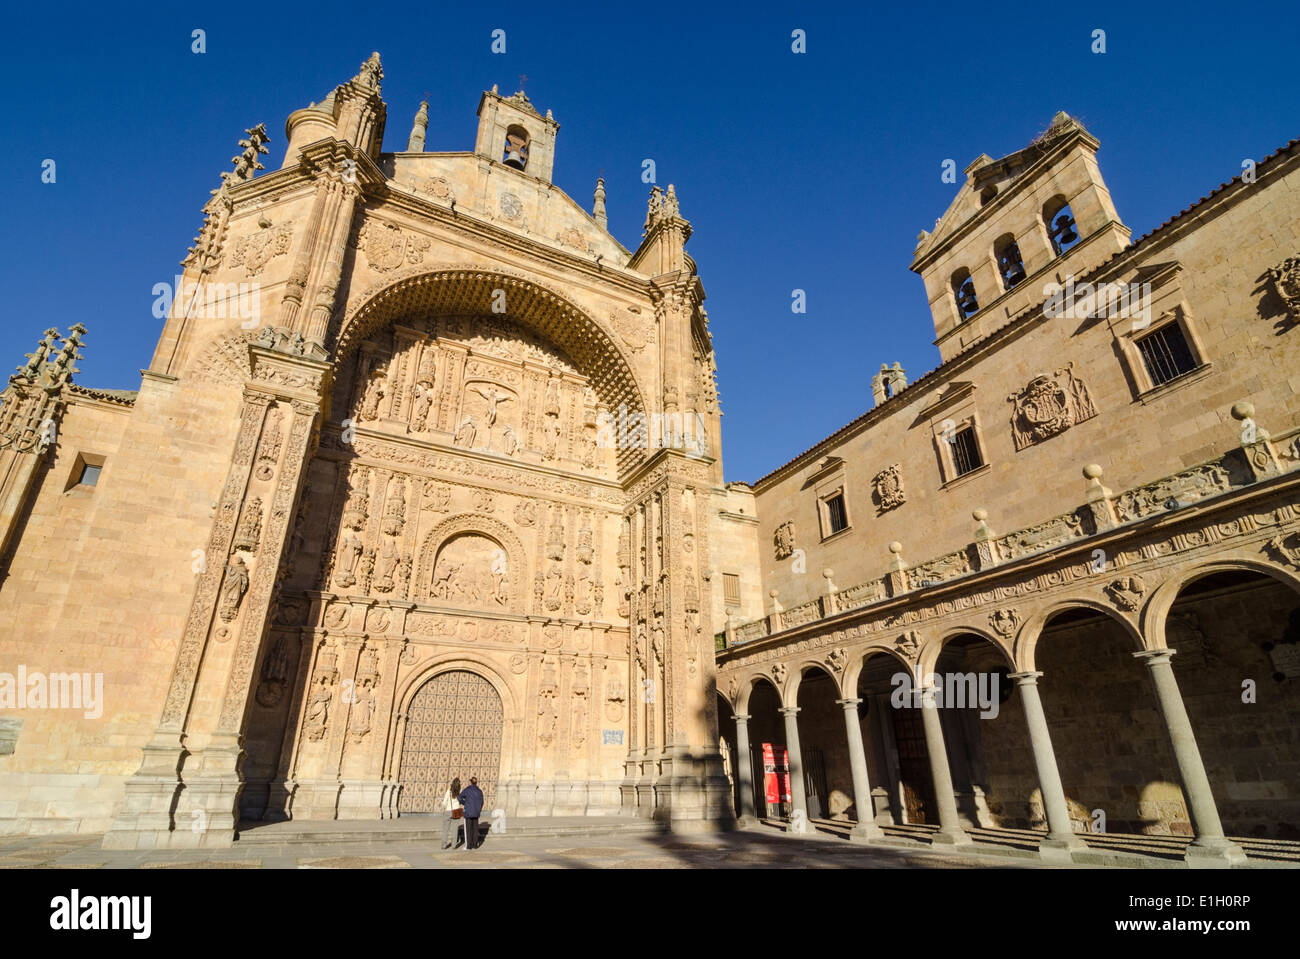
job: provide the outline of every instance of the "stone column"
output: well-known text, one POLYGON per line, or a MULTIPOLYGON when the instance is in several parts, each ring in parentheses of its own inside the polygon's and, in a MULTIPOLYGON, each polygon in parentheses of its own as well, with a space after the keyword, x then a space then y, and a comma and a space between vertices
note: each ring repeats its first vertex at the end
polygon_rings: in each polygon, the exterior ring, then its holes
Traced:
POLYGON ((736 768, 740 794, 740 817, 737 825, 744 827, 755 823, 757 819, 754 798, 754 783, 752 757, 748 729, 748 722, 751 717, 747 714, 736 714, 737 744, 736 768))
POLYGON ((798 707, 783 707, 779 710, 784 718, 793 807, 792 820, 801 813, 806 823, 807 820, 807 808, 805 788, 802 776, 802 763, 797 722, 798 707))
POLYGON ((858 698, 847 698, 835 701, 843 707, 846 725, 857 822, 850 835, 851 840, 860 842, 872 839, 883 838, 883 833, 875 821, 872 796, 858 710, 862 700, 858 698))
POLYGON ((956 803, 953 784, 940 719, 935 702, 935 687, 931 684, 922 690, 922 717, 927 749, 940 821, 940 831, 933 836, 933 843, 957 845, 972 843, 972 839, 961 826, 956 803))
POLYGON ((1034 764, 1048 823, 1048 836, 1039 842, 1039 856, 1045 860, 1071 861, 1071 851, 1086 849, 1086 844, 1073 832, 1065 796, 1037 684, 1041 672, 1028 671, 1010 674, 1019 690, 1029 732, 1034 764))
POLYGON ((1175 651, 1171 649, 1157 649, 1132 653, 1135 657, 1145 662, 1150 674, 1158 703, 1175 759, 1196 837, 1186 852, 1187 863, 1193 866, 1226 866, 1246 861, 1242 848, 1225 837, 1210 785, 1184 704, 1173 673, 1170 660, 1175 651))

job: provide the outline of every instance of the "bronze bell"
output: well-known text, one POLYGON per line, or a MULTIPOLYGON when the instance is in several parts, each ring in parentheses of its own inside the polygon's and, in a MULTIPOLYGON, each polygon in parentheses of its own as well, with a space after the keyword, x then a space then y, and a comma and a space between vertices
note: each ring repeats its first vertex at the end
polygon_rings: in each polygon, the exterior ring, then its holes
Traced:
POLYGON ((1073 221, 1067 216, 1063 214, 1056 221, 1056 228, 1058 241, 1061 245, 1071 243, 1078 239, 1078 235, 1073 228, 1073 221))

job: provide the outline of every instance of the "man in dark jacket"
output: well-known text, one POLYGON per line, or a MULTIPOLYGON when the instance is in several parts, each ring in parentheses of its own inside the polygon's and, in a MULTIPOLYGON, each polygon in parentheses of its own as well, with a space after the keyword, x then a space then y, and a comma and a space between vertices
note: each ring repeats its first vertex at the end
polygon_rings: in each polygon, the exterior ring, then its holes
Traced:
POLYGON ((459 801, 464 807, 465 831, 465 847, 467 851, 477 848, 479 844, 478 824, 482 809, 484 798, 482 791, 478 787, 476 777, 470 776, 470 785, 461 791, 459 801))

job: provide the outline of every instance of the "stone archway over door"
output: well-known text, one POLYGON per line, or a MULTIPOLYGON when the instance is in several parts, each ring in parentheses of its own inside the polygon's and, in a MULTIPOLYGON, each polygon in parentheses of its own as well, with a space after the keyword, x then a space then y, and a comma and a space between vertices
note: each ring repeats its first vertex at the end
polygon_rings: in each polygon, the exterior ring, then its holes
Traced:
POLYGON ((452 777, 460 777, 466 786, 470 775, 476 776, 484 797, 485 814, 495 807, 503 738, 503 708, 499 695, 489 681, 471 671, 457 670, 435 675, 420 688, 410 704, 403 741, 400 779, 402 784, 400 811, 405 814, 437 812, 439 803, 452 777))

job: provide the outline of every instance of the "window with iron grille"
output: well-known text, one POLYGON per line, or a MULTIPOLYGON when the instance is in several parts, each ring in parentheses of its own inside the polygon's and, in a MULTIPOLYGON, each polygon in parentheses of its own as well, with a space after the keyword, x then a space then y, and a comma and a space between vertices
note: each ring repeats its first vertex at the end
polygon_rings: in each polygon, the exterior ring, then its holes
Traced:
POLYGON ((829 531, 828 535, 832 535, 848 527, 847 514, 842 493, 837 493, 825 501, 827 512, 829 531))
POLYGON ((1175 321, 1161 327, 1136 342, 1153 386, 1158 386, 1194 370, 1197 364, 1179 323, 1175 321))
POLYGON ((968 426, 956 432, 952 439, 952 453, 956 476, 960 476, 979 468, 983 463, 973 427, 968 426))
POLYGON ((738 605, 740 601, 739 580, 738 574, 732 573, 723 573, 724 602, 730 605, 738 605))

